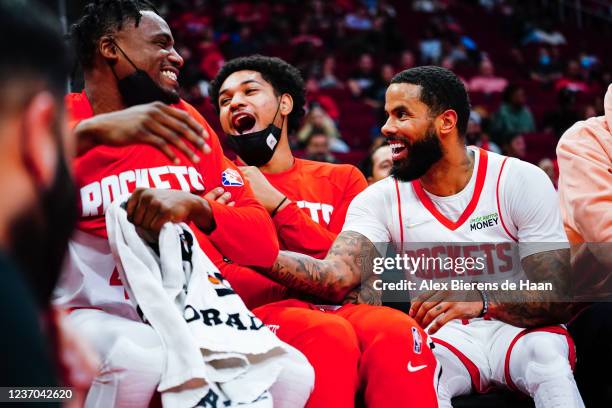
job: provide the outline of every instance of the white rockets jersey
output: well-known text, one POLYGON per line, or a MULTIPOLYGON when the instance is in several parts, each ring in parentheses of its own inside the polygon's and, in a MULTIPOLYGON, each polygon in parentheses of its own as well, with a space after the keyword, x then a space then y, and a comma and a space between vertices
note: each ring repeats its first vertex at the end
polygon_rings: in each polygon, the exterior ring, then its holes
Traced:
MULTIPOLYGON (((474 170, 468 183, 462 191, 451 196, 439 197, 425 191, 418 180, 411 182, 398 182, 391 176, 369 187, 355 198, 349 208, 343 230, 358 232, 374 243, 393 242, 398 253, 406 253, 423 243, 425 255, 444 256, 445 246, 436 247, 434 243, 479 243, 465 250, 470 254, 483 253, 495 254, 498 261, 509 256, 518 257, 517 248, 509 243, 519 242, 520 259, 538 252, 568 247, 560 213, 557 195, 551 182, 542 170, 531 164, 471 146, 469 150, 474 156, 474 170), (508 250, 511 246, 514 250, 512 255, 508 250)), ((507 268, 521 269, 517 257, 507 268)))

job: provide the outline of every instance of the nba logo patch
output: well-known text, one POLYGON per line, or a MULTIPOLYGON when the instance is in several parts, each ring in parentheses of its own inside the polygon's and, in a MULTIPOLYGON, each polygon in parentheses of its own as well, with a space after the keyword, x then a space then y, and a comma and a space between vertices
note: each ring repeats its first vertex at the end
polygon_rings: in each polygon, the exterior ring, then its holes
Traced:
POLYGON ((243 180, 239 173, 235 170, 230 168, 227 168, 222 174, 222 185, 225 186, 243 186, 244 184, 243 180))
POLYGON ((413 345, 413 349, 414 353, 419 354, 421 353, 422 349, 422 338, 420 333, 416 327, 412 327, 413 345))

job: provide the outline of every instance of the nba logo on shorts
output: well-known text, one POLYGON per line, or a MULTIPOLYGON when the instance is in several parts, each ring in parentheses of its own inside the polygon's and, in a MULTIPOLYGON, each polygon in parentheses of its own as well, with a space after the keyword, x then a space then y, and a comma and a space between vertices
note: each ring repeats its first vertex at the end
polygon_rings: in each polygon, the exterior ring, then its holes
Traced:
POLYGON ((422 347, 422 339, 421 335, 416 327, 412 327, 413 345, 413 349, 414 353, 419 354, 421 353, 422 347))
POLYGON ((239 173, 235 170, 230 168, 227 168, 222 174, 222 182, 223 186, 243 186, 243 182, 242 178, 239 173))

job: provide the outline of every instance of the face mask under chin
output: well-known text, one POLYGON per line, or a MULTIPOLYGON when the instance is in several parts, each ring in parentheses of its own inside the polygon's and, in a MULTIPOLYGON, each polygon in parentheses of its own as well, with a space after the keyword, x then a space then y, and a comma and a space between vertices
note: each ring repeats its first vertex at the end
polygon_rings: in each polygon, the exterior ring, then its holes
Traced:
POLYGON ((155 82, 147 72, 137 67, 122 49, 115 41, 114 43, 117 48, 135 70, 132 74, 130 74, 120 80, 115 72, 113 65, 111 69, 117 81, 118 88, 124 103, 127 107, 159 101, 169 105, 178 103, 180 100, 178 93, 165 90, 155 82))
POLYGON ((268 127, 260 131, 242 134, 238 136, 227 134, 228 142, 238 155, 247 165, 261 167, 270 161, 279 143, 281 134, 281 129, 271 123, 268 127))

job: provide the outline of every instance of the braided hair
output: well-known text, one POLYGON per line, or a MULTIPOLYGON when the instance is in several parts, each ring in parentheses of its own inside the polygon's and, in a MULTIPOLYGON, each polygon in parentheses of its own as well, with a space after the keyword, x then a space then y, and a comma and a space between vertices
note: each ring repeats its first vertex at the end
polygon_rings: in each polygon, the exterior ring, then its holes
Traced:
POLYGON ((155 6, 148 0, 95 0, 85 6, 83 15, 71 28, 71 38, 74 43, 76 51, 76 55, 81 65, 85 69, 89 69, 93 66, 96 49, 100 38, 106 35, 122 30, 123 24, 133 21, 136 28, 138 26, 142 16, 141 11, 151 11, 159 15, 159 13, 155 6))

